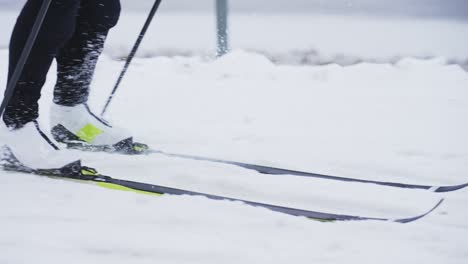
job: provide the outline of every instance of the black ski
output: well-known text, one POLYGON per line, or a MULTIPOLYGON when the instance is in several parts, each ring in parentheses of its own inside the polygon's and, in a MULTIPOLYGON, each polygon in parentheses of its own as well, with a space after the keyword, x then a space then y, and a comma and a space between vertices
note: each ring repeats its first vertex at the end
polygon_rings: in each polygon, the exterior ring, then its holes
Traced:
POLYGON ((332 180, 347 182, 367 183, 409 189, 418 189, 427 190, 435 192, 449 192, 454 191, 468 187, 468 183, 458 185, 446 186, 439 186, 423 185, 400 183, 369 180, 368 180, 335 176, 299 171, 279 168, 247 163, 225 160, 211 158, 198 156, 179 154, 165 152, 163 151, 152 150, 147 152, 151 154, 161 154, 167 156, 188 159, 211 162, 226 164, 232 165, 256 171, 263 174, 276 175, 288 175, 299 176, 332 180))
POLYGON ((198 192, 189 191, 185 190, 162 186, 132 181, 122 180, 99 174, 94 170, 86 167, 82 167, 80 162, 78 161, 58 169, 33 169, 25 166, 18 162, 13 166, 4 166, 5 170, 25 173, 62 179, 71 179, 86 182, 94 183, 102 187, 113 189, 135 191, 151 194, 170 195, 178 195, 201 196, 214 200, 222 200, 240 202, 253 206, 266 208, 278 212, 290 215, 306 217, 314 220, 325 221, 347 221, 370 220, 385 221, 401 223, 407 223, 415 221, 422 218, 435 210, 443 202, 443 198, 432 208, 424 214, 413 217, 399 219, 395 219, 372 217, 367 217, 347 215, 327 213, 286 207, 269 204, 250 201, 198 192))
POLYGON ((288 175, 306 177, 325 179, 346 182, 353 182, 373 184, 408 189, 417 189, 426 190, 439 193, 446 192, 451 192, 468 187, 468 183, 458 185, 442 186, 424 185, 390 182, 360 179, 328 175, 280 168, 266 166, 255 164, 232 161, 212 158, 192 155, 179 154, 156 150, 146 150, 139 152, 134 150, 130 147, 122 147, 119 145, 128 146, 133 146, 127 142, 121 141, 127 144, 119 143, 113 146, 98 146, 88 145, 81 142, 67 143, 67 148, 72 149, 76 149, 95 152, 103 152, 135 155, 144 154, 159 154, 171 157, 218 163, 232 165, 259 172, 259 173, 271 175, 288 175))

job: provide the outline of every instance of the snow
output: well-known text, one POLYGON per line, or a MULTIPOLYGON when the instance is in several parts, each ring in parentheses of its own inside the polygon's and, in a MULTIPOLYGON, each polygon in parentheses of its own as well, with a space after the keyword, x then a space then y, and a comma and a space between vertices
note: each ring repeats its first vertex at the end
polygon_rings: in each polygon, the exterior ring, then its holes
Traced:
MULTIPOLYGON (((266 30, 262 36, 253 40, 245 35, 236 35, 234 46, 241 48, 218 60, 208 58, 211 31, 159 31, 149 37, 142 51, 157 54, 166 47, 190 51, 189 56, 161 56, 135 59, 106 117, 115 124, 127 128, 139 139, 158 149, 357 178, 423 184, 446 185, 468 182, 468 124, 468 75, 460 66, 451 63, 454 58, 461 61, 467 59, 466 46, 466 24, 442 21, 425 24, 376 20, 376 24, 391 24, 407 33, 404 44, 393 46, 399 41, 376 43, 350 38, 346 44, 330 46, 318 39, 317 45, 330 54, 348 49, 349 54, 364 58, 380 54, 387 58, 402 55, 392 63, 361 63, 344 67, 337 64, 321 65, 276 64, 260 53, 245 50, 262 49, 262 53, 277 52, 291 53, 295 38, 277 38, 276 31, 266 30), (413 34, 428 25, 447 36, 434 43, 413 34), (413 58, 426 53, 434 58, 425 60, 413 58)), ((410 224, 370 221, 362 222, 323 223, 226 201, 212 201, 201 197, 171 196, 156 197, 104 189, 96 186, 28 175, 0 172, 0 263, 271 263, 317 262, 326 263, 465 263, 468 257, 467 190, 443 194, 363 184, 338 182, 300 177, 263 175, 232 166, 153 155, 149 156, 126 156, 65 151, 65 156, 82 158, 86 164, 114 177, 293 207, 334 213, 395 218, 414 216, 427 211, 442 197, 447 200, 437 210, 422 220, 410 224)), ((135 29, 123 25, 111 38, 97 69, 91 104, 97 113, 101 109, 123 64, 113 58, 123 54, 131 44, 127 39, 135 29)), ((51 70, 41 101, 41 126, 47 127, 55 70, 51 70)), ((7 72, 7 49, 0 51, 0 72, 7 72)), ((342 26, 352 20, 359 26, 366 22, 360 18, 343 17, 342 26)), ((302 48, 313 47, 310 35, 302 35, 302 48)), ((159 24, 174 22, 181 17, 167 15, 159 24)), ((207 17, 201 17, 192 27, 209 25, 207 17)), ((122 19, 139 25, 141 21, 130 15, 122 19)), ((253 20, 246 16, 240 20, 246 29, 253 20)), ((283 18, 280 23, 299 24, 295 19, 283 18)), ((389 39, 404 33, 389 32, 389 39)))

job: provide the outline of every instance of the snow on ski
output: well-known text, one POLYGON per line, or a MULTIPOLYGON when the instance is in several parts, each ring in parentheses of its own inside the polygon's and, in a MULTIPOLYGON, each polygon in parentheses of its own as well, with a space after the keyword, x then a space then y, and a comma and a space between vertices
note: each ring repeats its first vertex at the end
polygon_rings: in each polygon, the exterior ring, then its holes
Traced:
POLYGON ((57 169, 34 169, 21 165, 15 168, 11 167, 4 167, 5 170, 63 179, 69 179, 92 183, 104 188, 127 191, 134 191, 140 193, 166 195, 178 195, 201 196, 214 200, 222 200, 236 202, 241 202, 248 205, 269 209, 273 211, 295 216, 299 216, 321 221, 352 221, 367 220, 386 221, 400 223, 407 223, 415 221, 424 217, 432 212, 445 200, 441 199, 435 206, 425 213, 417 216, 405 218, 396 219, 372 217, 358 216, 328 213, 293 208, 257 202, 210 194, 179 189, 157 185, 113 178, 109 176, 101 175, 92 169, 82 167, 80 162, 78 161, 57 169))
POLYGON ((161 154, 166 156, 187 159, 211 162, 232 165, 256 171, 263 174, 274 175, 287 175, 308 177, 348 182, 353 182, 374 184, 393 187, 409 189, 421 189, 439 193, 446 192, 450 192, 462 189, 468 187, 468 183, 458 185, 442 186, 421 185, 391 182, 378 181, 344 177, 321 174, 287 169, 266 166, 254 164, 233 161, 190 155, 172 153, 155 150, 149 150, 147 154, 161 154))

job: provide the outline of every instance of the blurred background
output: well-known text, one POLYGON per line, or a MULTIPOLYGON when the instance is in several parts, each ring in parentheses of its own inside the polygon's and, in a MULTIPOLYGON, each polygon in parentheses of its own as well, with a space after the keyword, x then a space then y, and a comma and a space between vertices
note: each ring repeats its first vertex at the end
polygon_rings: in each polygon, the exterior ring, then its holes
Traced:
MULTIPOLYGON (((316 13, 359 14, 389 16, 401 16, 434 17, 460 19, 468 19, 468 0, 359 0, 253 0, 231 0, 230 4, 232 11, 239 12, 283 12, 316 13)), ((169 1, 163 1, 164 8, 160 11, 167 11, 208 12, 212 10, 213 4, 211 0, 171 0, 169 1)), ((151 0, 122 0, 123 5, 128 8, 135 9, 147 9, 151 0)), ((16 8, 21 6, 26 0, 0 0, 0 4, 2 8, 16 8)))
MULTIPOLYGON (((228 26, 229 34, 229 48, 234 49, 241 49, 261 54, 278 63, 295 64, 322 64, 335 63, 346 65, 362 62, 394 63, 404 57, 428 58, 441 57, 449 63, 456 63, 468 69, 468 0, 253 0, 229 0, 230 13, 228 26)), ((210 59, 216 54, 215 0, 164 0, 138 54, 141 57, 168 56, 199 56, 210 59)), ((121 20, 110 36, 105 52, 112 57, 119 58, 126 57, 154 1, 150 0, 122 0, 123 7, 121 20)), ((4 30, 0 37, 0 48, 7 48, 10 33, 18 11, 26 0, 0 0, 0 8, 4 30)))

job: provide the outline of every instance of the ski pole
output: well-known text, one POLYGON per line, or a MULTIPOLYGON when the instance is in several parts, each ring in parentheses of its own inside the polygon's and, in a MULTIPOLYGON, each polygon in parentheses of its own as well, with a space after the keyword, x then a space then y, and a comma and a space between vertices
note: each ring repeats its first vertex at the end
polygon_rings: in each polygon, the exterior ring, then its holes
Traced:
POLYGON ((116 92, 132 61, 150 25, 154 17, 154 16, 158 9, 161 2, 161 0, 155 0, 155 2, 151 10, 141 31, 127 59, 123 69, 120 74, 116 83, 103 109, 101 113, 101 118, 105 113, 116 92))
POLYGON ((31 51, 36 41, 38 35, 48 11, 50 5, 53 0, 44 0, 41 6, 33 26, 24 47, 22 51, 18 62, 9 81, 8 81, 4 96, 2 103, 0 107, 0 116, 2 115, 12 96, 14 92, 16 86, 19 80, 24 69, 24 65, 25 65, 29 57, 31 51))

